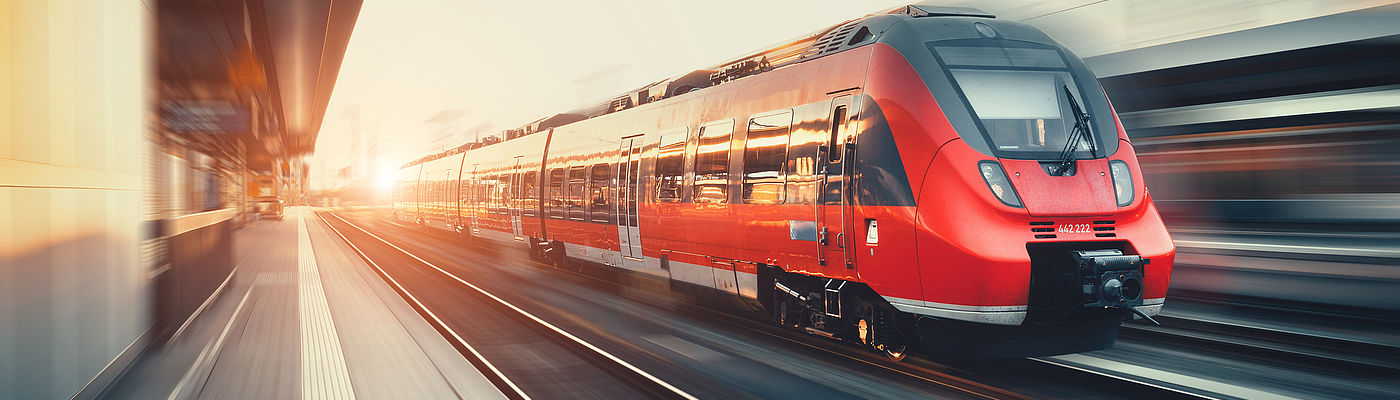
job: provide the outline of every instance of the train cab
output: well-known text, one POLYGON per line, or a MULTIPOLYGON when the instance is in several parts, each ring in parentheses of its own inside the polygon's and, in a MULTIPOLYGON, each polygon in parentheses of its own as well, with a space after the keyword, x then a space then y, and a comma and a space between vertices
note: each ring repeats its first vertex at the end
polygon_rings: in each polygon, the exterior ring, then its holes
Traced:
MULTIPOLYGON (((895 309, 919 316, 914 323, 926 351, 1001 356, 1069 353, 1110 347, 1123 316, 1154 316, 1163 304, 1175 249, 1147 192, 1132 146, 1096 78, 1082 60, 1036 28, 971 12, 934 18, 907 18, 884 31, 872 52, 866 90, 872 104, 865 110, 870 121, 857 144, 866 161, 896 158, 904 165, 885 167, 866 166, 854 177, 860 192, 910 191, 916 212, 878 221, 879 228, 907 224, 909 252, 916 254, 917 281, 868 281, 895 309), (891 135, 892 149, 869 149, 873 136, 891 135), (908 177, 907 188, 890 169, 908 177)), ((864 215, 873 230, 877 219, 864 215)))

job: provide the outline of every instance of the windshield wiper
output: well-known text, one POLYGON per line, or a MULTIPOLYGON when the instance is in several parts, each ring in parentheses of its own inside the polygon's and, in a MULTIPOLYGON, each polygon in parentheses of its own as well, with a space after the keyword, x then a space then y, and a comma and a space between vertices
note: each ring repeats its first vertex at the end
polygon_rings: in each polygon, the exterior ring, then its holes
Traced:
POLYGON ((1091 117, 1083 111, 1068 86, 1064 84, 1063 89, 1068 99, 1075 122, 1065 147, 1061 151, 1058 159, 1060 163, 1055 170, 1055 175, 1064 176, 1074 167, 1076 159, 1075 155, 1081 139, 1085 136, 1090 136, 1089 140, 1090 153, 1092 157, 1096 152, 1096 146, 1092 137, 1090 121, 1091 117))

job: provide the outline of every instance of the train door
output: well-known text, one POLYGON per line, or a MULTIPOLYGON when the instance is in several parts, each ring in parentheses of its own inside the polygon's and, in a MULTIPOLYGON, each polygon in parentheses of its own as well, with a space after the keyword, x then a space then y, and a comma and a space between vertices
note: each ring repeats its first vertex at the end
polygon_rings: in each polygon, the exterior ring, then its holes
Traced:
POLYGON ((470 232, 474 235, 480 235, 480 229, 479 220, 482 209, 486 200, 483 195, 482 186, 482 182, 478 173, 479 168, 479 164, 473 164, 471 170, 471 208, 469 224, 470 232))
POLYGON ((518 241, 523 241, 524 237, 522 231, 522 212, 523 214, 522 200, 524 196, 523 190, 523 175, 521 169, 521 164, 524 156, 517 156, 514 160, 514 165, 511 171, 510 178, 508 208, 509 217, 514 238, 518 241))
POLYGON ((853 211, 850 204, 851 158, 854 153, 854 143, 851 137, 855 119, 851 95, 833 98, 829 116, 828 136, 818 153, 818 181, 816 187, 818 193, 815 205, 815 216, 818 230, 817 251, 818 264, 824 266, 843 266, 848 269, 854 268, 854 261, 851 235, 853 223, 853 211))
POLYGON ((642 135, 637 135, 621 139, 615 177, 617 200, 615 204, 619 239, 619 249, 622 256, 621 267, 638 270, 645 266, 641 245, 641 236, 639 230, 638 208, 642 192, 640 174, 640 163, 642 143, 642 135))

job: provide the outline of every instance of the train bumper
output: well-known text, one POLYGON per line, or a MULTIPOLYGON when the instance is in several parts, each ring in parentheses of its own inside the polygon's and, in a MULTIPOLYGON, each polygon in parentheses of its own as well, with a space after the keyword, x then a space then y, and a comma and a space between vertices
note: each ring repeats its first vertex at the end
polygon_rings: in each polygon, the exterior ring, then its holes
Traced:
POLYGON ((941 356, 991 358, 1039 356, 1082 352, 1111 348, 1121 323, 1133 308, 1142 307, 1142 269, 1151 259, 1135 255, 1127 255, 1116 249, 1080 250, 1057 246, 1032 253, 1032 282, 1029 301, 1030 306, 987 306, 977 307, 952 305, 934 306, 891 302, 899 310, 917 315, 915 327, 921 346, 925 352, 941 356))

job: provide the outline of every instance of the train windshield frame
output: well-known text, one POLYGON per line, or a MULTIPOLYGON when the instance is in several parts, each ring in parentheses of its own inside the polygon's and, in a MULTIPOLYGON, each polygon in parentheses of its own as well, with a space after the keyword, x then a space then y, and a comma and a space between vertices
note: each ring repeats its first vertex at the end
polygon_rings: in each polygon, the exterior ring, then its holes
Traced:
POLYGON ((1070 103, 1062 88, 1069 88, 1091 117, 1091 129, 1079 133, 1086 135, 1075 150, 1075 157, 1081 159, 1103 158, 1111 154, 1106 142, 1117 137, 1117 130, 1107 106, 1107 98, 1092 84, 1085 85, 1085 79, 1092 81, 1096 78, 1057 47, 1038 43, 999 39, 963 39, 926 42, 927 48, 937 60, 960 101, 971 116, 976 129, 997 158, 1049 160, 1058 159, 1070 138, 1074 124, 1070 103))

